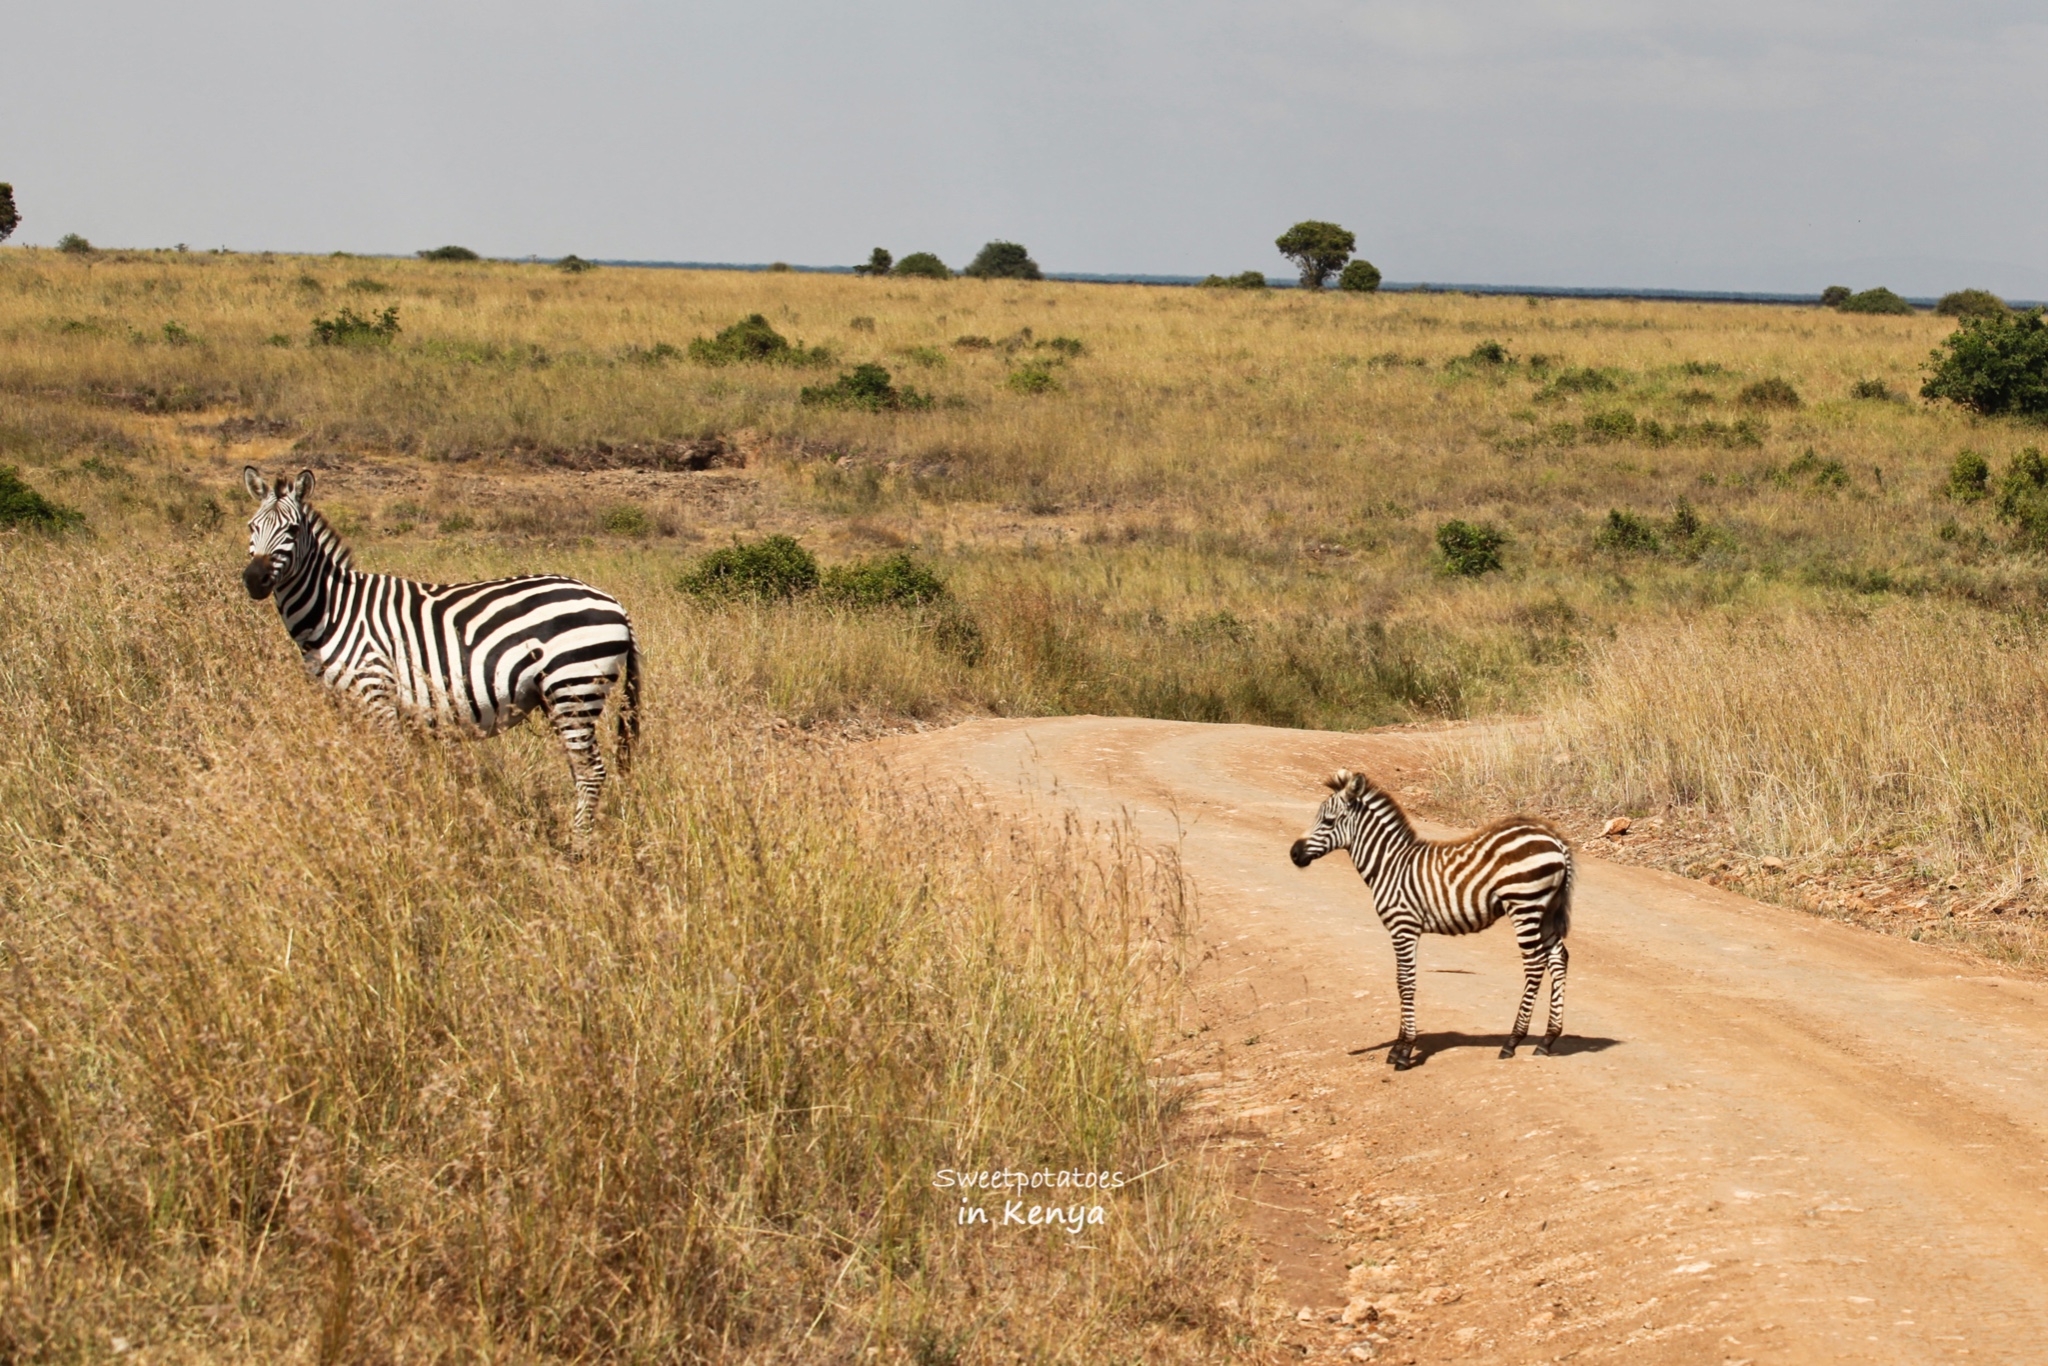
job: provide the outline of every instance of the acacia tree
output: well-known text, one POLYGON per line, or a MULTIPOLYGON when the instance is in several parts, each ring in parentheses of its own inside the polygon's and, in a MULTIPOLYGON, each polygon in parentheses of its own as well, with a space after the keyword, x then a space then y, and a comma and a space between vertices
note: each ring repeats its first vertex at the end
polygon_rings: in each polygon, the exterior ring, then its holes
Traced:
POLYGON ((876 246, 867 262, 853 266, 853 273, 857 275, 881 277, 890 274, 894 262, 892 254, 884 248, 876 246))
POLYGON ((1294 262, 1299 269, 1302 288, 1319 290, 1342 269, 1355 248, 1355 234, 1334 223, 1316 220, 1306 220, 1296 224, 1276 240, 1276 245, 1282 255, 1294 262))
POLYGON ((1038 280, 1043 278, 1040 267, 1031 259, 1024 245, 1002 241, 993 241, 986 244, 962 273, 970 277, 1038 280))
POLYGON ((20 217, 15 203, 12 184, 0 182, 0 241, 4 241, 13 232, 20 222, 20 217))

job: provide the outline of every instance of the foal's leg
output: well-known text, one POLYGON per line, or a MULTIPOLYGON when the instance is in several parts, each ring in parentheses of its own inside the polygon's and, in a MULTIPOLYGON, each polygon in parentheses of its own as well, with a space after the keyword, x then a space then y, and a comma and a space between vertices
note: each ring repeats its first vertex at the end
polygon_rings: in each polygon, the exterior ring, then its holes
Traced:
POLYGON ((1524 973, 1524 988, 1509 1039, 1498 1054, 1501 1059, 1512 1058, 1527 1032, 1548 959, 1548 946, 1544 943, 1540 907, 1519 906, 1514 909, 1516 936, 1523 957, 1524 973))
POLYGON ((1534 1050, 1535 1055, 1548 1056, 1562 1032, 1563 1009, 1567 968, 1569 954, 1565 943, 1559 942, 1550 948, 1548 956, 1551 987, 1551 1001, 1546 1037, 1534 1050))
POLYGON ((566 751, 577 796, 571 830, 579 843, 592 833, 598 804, 607 778, 607 770, 597 745, 597 727, 603 711, 607 680, 581 678, 543 688, 543 701, 550 721, 566 751))
POLYGON ((1398 1070, 1405 1070, 1415 1065, 1420 1059, 1416 1044, 1417 1036, 1415 1005, 1417 962, 1417 939, 1413 935, 1393 939, 1401 1014, 1399 1040, 1389 1052, 1388 1062, 1398 1070))

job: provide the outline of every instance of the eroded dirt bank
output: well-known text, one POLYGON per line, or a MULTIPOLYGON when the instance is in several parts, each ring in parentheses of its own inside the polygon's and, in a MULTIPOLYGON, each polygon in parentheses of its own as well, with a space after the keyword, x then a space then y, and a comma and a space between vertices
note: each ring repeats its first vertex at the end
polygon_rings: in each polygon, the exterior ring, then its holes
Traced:
POLYGON ((1558 1057, 1497 1060, 1519 981, 1509 932, 1423 941, 1420 1010, 1427 1064, 1397 1076, 1383 1062, 1397 1020, 1390 951, 1363 887, 1342 855, 1297 872, 1284 856, 1337 766, 1364 767, 1396 791, 1426 763, 1426 737, 1400 732, 1352 735, 1111 718, 982 721, 875 745, 901 777, 1046 817, 1130 818, 1153 840, 1178 840, 1203 913, 1198 1015, 1167 1061, 1198 1088, 1190 1103, 1208 1142, 1234 1150, 1243 1167, 1246 1214, 1299 1316, 1284 1332, 1310 1359, 1404 1361, 1811 1362, 2042 1361, 2048 1350, 2048 992, 2033 981, 1987 975, 1940 951, 1771 907, 1670 875, 1581 856, 1565 1046, 1558 1057))

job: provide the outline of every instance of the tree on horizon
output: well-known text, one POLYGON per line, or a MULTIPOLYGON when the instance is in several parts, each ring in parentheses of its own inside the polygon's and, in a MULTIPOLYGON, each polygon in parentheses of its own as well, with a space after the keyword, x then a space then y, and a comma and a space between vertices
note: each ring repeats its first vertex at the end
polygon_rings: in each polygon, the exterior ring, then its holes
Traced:
POLYGON ((1344 267, 1356 245, 1355 235, 1336 223, 1318 220, 1306 220, 1297 223, 1276 240, 1276 248, 1299 267, 1302 288, 1319 290, 1344 267))

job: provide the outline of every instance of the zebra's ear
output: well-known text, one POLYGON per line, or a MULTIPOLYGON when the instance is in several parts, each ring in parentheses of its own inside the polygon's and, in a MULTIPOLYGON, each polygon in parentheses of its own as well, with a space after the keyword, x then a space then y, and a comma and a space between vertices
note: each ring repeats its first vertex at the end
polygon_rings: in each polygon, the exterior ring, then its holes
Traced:
POLYGON ((1334 792, 1343 790, 1349 781, 1351 776, 1349 770, 1340 769, 1334 776, 1324 781, 1324 785, 1334 792))
POLYGON ((306 505, 310 497, 314 480, 314 472, 309 468, 301 471, 297 477, 294 486, 294 492, 299 503, 302 507, 306 505))
POLYGON ((258 471, 252 466, 244 466, 244 486, 251 497, 259 501, 263 500, 269 492, 266 482, 258 471))
POLYGON ((1348 795, 1355 799, 1363 796, 1368 786, 1368 779, 1363 772, 1351 773, 1345 789, 1348 795))

